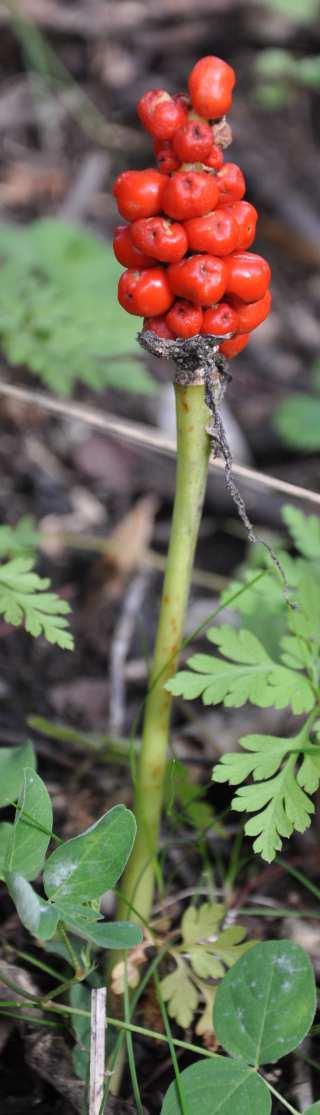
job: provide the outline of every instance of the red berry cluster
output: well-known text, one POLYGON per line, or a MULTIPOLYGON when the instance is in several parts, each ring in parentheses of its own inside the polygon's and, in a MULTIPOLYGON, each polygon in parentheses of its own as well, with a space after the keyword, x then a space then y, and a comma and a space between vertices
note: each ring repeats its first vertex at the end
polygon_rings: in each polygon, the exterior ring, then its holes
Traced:
POLYGON ((270 267, 262 257, 248 251, 254 240, 258 211, 244 199, 246 185, 242 170, 234 163, 224 161, 223 149, 229 141, 228 130, 220 120, 231 107, 235 73, 229 64, 212 55, 197 61, 189 77, 189 96, 183 93, 171 96, 164 90, 152 90, 143 95, 136 108, 141 121, 154 140, 154 149, 158 168, 126 171, 118 176, 113 190, 120 214, 129 224, 117 226, 114 238, 114 251, 117 259, 126 269, 119 281, 118 296, 121 306, 130 313, 144 316, 144 327, 167 339, 187 338, 199 333, 222 336, 230 333, 234 336, 219 347, 227 357, 236 356, 248 342, 251 331, 265 319, 271 307, 270 267))

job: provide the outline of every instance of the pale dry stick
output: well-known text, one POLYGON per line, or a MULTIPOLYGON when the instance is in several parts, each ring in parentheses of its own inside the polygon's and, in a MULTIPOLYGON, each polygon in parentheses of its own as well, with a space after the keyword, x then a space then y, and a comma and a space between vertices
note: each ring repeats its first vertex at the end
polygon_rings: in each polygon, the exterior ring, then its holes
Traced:
MULTIPOLYGON (((112 414, 102 414, 94 409, 81 404, 67 403, 48 394, 24 388, 16 387, 6 382, 0 382, 0 395, 14 399, 18 402, 38 407, 67 419, 80 421, 104 432, 112 437, 131 443, 137 447, 171 457, 176 456, 176 445, 174 439, 165 437, 154 427, 119 418, 112 414)), ((292 499, 299 499, 320 506, 320 493, 244 466, 233 464, 233 473, 256 486, 264 486, 275 492, 282 493, 292 499)), ((221 459, 210 460, 209 471, 224 471, 224 463, 221 459)))
POLYGON ((106 1019, 106 986, 91 990, 91 1025, 90 1048, 90 1069, 89 1092, 89 1115, 101 1115, 104 1095, 105 1057, 106 1019))

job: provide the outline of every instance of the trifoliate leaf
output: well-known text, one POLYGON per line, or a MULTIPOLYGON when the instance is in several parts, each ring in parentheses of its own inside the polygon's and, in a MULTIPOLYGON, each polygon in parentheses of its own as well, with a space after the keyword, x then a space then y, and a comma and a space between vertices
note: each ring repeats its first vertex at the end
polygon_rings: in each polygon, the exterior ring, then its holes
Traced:
POLYGON ((6 621, 15 626, 24 625, 27 632, 34 636, 44 635, 48 642, 56 644, 63 649, 73 650, 73 639, 68 626, 68 620, 64 617, 71 611, 68 602, 59 598, 55 593, 46 591, 50 583, 48 579, 41 578, 34 571, 34 561, 32 557, 24 557, 20 556, 0 566, 0 612, 6 621))
POLYGON ((260 707, 275 707, 280 709, 290 705, 296 714, 310 710, 314 704, 314 694, 308 678, 272 661, 265 649, 252 632, 245 630, 238 631, 231 627, 224 625, 219 628, 213 628, 207 633, 209 640, 217 645, 221 653, 228 659, 233 659, 231 663, 203 654, 195 654, 187 661, 191 671, 178 672, 174 678, 166 684, 166 688, 175 695, 181 695, 188 700, 201 695, 204 705, 217 704, 223 701, 226 707, 240 707, 248 700, 260 707))
POLYGON ((161 991, 164 1001, 168 1003, 168 1013, 183 1029, 187 1029, 191 1025, 200 997, 198 990, 189 978, 187 968, 183 961, 180 958, 174 971, 165 977, 161 982, 161 991))

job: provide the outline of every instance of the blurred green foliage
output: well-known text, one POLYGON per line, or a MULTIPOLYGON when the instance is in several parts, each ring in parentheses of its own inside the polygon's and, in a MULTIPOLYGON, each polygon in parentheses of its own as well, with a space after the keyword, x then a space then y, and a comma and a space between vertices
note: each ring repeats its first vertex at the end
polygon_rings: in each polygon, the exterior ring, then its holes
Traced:
POLYGON ((292 101, 304 90, 320 90, 320 54, 311 55, 307 57, 298 58, 289 50, 278 48, 270 48, 260 52, 255 61, 254 67, 257 86, 255 92, 257 99, 262 106, 269 109, 275 109, 292 101))
POLYGON ((98 240, 88 232, 54 219, 35 221, 24 230, 0 225, 0 251, 2 279, 0 291, 0 348, 10 365, 23 365, 38 376, 53 390, 68 396, 77 380, 96 390, 109 386, 132 391, 149 392, 154 390, 154 383, 136 352, 137 319, 123 312, 117 302, 117 284, 120 272, 110 245, 98 240))
POLYGON ((274 420, 276 428, 281 437, 286 444, 300 452, 310 452, 317 451, 320 447, 320 359, 314 363, 312 370, 312 385, 316 394, 297 393, 282 402, 275 413, 274 420))

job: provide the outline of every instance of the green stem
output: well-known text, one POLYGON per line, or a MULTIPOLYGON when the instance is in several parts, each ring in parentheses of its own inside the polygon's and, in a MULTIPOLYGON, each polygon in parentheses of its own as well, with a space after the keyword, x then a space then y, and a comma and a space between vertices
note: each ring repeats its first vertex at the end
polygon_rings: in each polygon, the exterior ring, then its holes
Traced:
POLYGON ((272 1086, 268 1080, 264 1081, 267 1086, 269 1090, 279 1101, 292 1115, 300 1115, 299 1111, 288 1102, 285 1097, 284 1097, 276 1090, 274 1086, 272 1086))
POLYGON ((143 921, 149 920, 153 899, 157 845, 164 789, 172 698, 165 688, 165 684, 175 673, 182 640, 195 550, 203 506, 211 441, 206 431, 208 417, 203 386, 175 387, 177 423, 177 458, 176 491, 170 539, 150 684, 146 701, 141 749, 135 786, 134 809, 138 827, 136 842, 122 884, 122 895, 117 913, 118 917, 128 916, 128 903, 134 903, 143 921))

